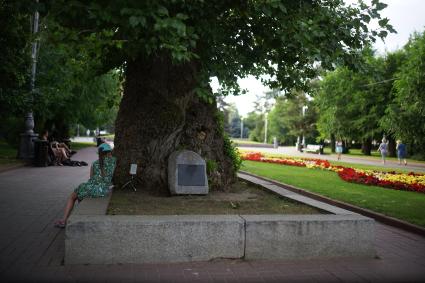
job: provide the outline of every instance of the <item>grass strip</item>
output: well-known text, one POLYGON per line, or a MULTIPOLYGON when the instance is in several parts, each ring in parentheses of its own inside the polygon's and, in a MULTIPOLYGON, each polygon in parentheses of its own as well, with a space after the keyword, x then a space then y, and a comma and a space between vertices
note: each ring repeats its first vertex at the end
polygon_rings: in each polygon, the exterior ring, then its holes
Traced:
MULTIPOLYGON (((344 162, 342 161, 337 161, 327 160, 333 165, 337 165, 347 167, 360 169, 371 170, 387 172, 394 172, 392 171, 403 173, 408 173, 413 171, 409 170, 402 167, 400 168, 389 167, 370 165, 361 164, 344 162)), ((311 158, 309 157, 296 156, 292 156, 281 154, 269 153, 265 152, 261 152, 262 155, 266 157, 275 158, 283 158, 300 159, 311 158)), ((238 149, 239 152, 243 153, 252 152, 252 150, 250 150, 238 149)), ((322 159, 322 156, 318 155, 317 155, 316 159, 322 159)), ((417 171, 416 173, 423 173, 418 171, 417 171)))
POLYGON ((72 142, 71 145, 72 150, 76 150, 77 152, 77 150, 85 148, 90 147, 96 146, 96 143, 94 142, 72 142))
POLYGON ((233 138, 230 140, 236 144, 246 144, 259 145, 261 145, 259 144, 264 145, 264 143, 253 141, 247 139, 233 138))
MULTIPOLYGON (((371 155, 364 155, 361 151, 360 149, 351 149, 350 148, 349 153, 342 154, 342 158, 343 160, 344 156, 351 157, 355 158, 356 157, 377 161, 381 161, 381 154, 375 150, 371 150, 371 155)), ((413 159, 410 158, 406 159, 408 163, 415 163, 424 164, 425 162, 425 161, 417 159, 413 159)), ((397 157, 388 157, 387 155, 386 160, 389 161, 395 161, 399 162, 397 157)), ((324 153, 327 154, 332 154, 331 149, 329 148, 324 148, 324 153)))
POLYGON ((13 167, 20 164, 24 164, 25 163, 21 160, 17 159, 17 149, 13 147, 8 144, 3 140, 0 140, 0 170, 5 169, 9 167, 13 167))
POLYGON ((374 186, 370 186, 346 182, 340 179, 336 173, 324 170, 265 163, 250 161, 244 161, 242 165, 241 170, 278 181, 287 184, 337 200, 345 202, 406 221, 420 226, 425 227, 425 194, 413 192, 392 190, 374 186))

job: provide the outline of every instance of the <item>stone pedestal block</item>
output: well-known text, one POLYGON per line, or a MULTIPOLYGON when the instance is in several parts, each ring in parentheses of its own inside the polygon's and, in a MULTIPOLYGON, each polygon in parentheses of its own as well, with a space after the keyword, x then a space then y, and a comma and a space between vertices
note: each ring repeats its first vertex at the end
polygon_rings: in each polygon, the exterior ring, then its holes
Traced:
POLYGON ((205 215, 191 216, 99 216, 77 215, 70 218, 66 229, 65 254, 65 264, 102 264, 135 263, 181 262, 194 261, 205 261, 217 258, 242 258, 244 253, 244 220, 238 216, 215 215, 209 216, 205 215))
POLYGON ((187 194, 208 194, 209 189, 208 186, 208 181, 206 173, 206 163, 199 154, 192 151, 184 150, 180 151, 176 151, 170 155, 168 163, 168 175, 169 189, 172 195, 187 194))
POLYGON ((374 243, 374 220, 369 218, 358 215, 294 215, 290 216, 280 215, 245 215, 241 216, 246 220, 246 246, 245 259, 302 259, 323 258, 346 257, 368 257, 370 258, 375 256, 374 243))

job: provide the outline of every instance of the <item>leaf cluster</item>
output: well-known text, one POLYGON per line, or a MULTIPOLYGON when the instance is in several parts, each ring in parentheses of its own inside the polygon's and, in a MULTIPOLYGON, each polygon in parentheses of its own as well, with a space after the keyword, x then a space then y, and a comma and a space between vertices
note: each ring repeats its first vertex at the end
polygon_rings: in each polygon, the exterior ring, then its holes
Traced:
POLYGON ((362 56, 365 63, 361 69, 351 70, 345 67, 341 67, 332 72, 325 73, 316 90, 314 100, 319 110, 318 128, 322 136, 327 138, 334 134, 338 138, 360 141, 366 139, 372 139, 379 140, 384 134, 394 139, 401 139, 415 150, 424 154, 425 142, 425 98, 424 94, 425 86, 425 32, 420 33, 414 33, 408 43, 401 49, 382 57, 375 56, 370 49, 365 49, 362 56))
POLYGON ((326 69, 333 68, 335 63, 343 62, 353 66, 358 65, 358 50, 377 37, 385 37, 386 33, 394 31, 387 19, 381 19, 379 13, 386 5, 375 0, 368 6, 361 2, 357 5, 347 6, 340 0, 306 0, 294 1, 284 0, 254 1, 189 1, 181 0, 137 1, 133 0, 119 1, 108 0, 100 1, 73 1, 57 0, 46 2, 48 14, 66 28, 76 31, 79 37, 90 36, 94 34, 102 47, 102 61, 105 69, 120 66, 126 61, 141 57, 148 57, 154 54, 166 54, 177 64, 188 61, 196 60, 200 67, 199 81, 200 87, 207 87, 209 78, 215 76, 219 79, 224 93, 241 93, 236 79, 252 75, 258 77, 262 74, 269 74, 269 78, 262 80, 272 88, 289 90, 295 87, 301 88, 306 86, 306 80, 317 75, 317 64, 326 69), (380 28, 370 31, 367 26, 367 22, 378 18, 380 28))

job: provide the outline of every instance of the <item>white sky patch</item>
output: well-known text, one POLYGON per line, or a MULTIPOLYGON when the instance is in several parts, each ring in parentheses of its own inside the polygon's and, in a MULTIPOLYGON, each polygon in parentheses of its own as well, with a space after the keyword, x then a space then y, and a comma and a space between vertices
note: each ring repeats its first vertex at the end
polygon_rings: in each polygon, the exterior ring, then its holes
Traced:
MULTIPOLYGON (((390 23, 398 33, 394 34, 389 34, 386 38, 384 43, 379 37, 373 47, 378 51, 379 54, 384 54, 387 52, 392 52, 403 47, 407 42, 411 34, 416 31, 422 33, 425 29, 425 0, 379 0, 388 5, 381 13, 381 18, 388 18, 390 23)), ((247 113, 253 111, 253 103, 256 99, 256 95, 264 95, 265 92, 271 90, 265 86, 253 76, 251 76, 239 80, 239 85, 243 88, 247 88, 248 92, 246 95, 234 96, 230 95, 224 99, 227 103, 234 102, 238 109, 240 115, 246 117, 247 113)), ((217 79, 213 77, 211 84, 213 91, 217 90, 219 86, 217 79)), ((357 3, 357 0, 346 0, 345 3, 357 3)), ((372 28, 376 28, 376 23, 369 26, 372 28)))
MULTIPOLYGON (((270 91, 270 88, 265 86, 258 80, 253 76, 249 76, 243 79, 239 79, 238 82, 242 90, 243 89, 247 89, 248 93, 238 96, 229 95, 224 99, 228 103, 235 103, 239 113, 242 117, 246 117, 249 112, 253 111, 254 102, 257 100, 256 96, 264 96, 264 92, 270 91)), ((217 92, 219 85, 218 81, 216 77, 212 78, 210 84, 213 90, 213 92, 217 92)))
POLYGON ((386 38, 384 42, 379 38, 374 45, 380 54, 384 54, 387 51, 392 52, 403 47, 407 42, 410 36, 414 31, 423 32, 425 28, 425 1, 421 0, 380 0, 389 5, 382 11, 381 16, 383 18, 388 18, 390 24, 394 27, 398 34, 389 34, 386 38))

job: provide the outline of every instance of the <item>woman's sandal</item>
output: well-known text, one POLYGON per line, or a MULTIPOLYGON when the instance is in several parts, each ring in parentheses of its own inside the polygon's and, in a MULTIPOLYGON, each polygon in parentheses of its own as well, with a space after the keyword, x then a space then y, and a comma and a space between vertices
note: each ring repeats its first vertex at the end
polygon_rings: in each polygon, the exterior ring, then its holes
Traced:
POLYGON ((59 228, 65 228, 66 224, 65 221, 61 220, 57 220, 54 224, 54 227, 59 228))

